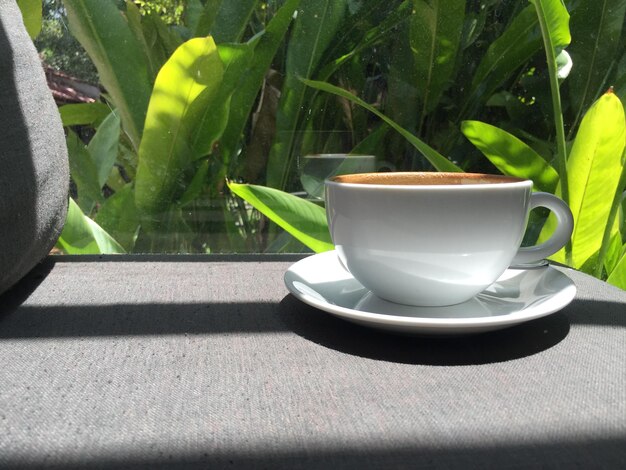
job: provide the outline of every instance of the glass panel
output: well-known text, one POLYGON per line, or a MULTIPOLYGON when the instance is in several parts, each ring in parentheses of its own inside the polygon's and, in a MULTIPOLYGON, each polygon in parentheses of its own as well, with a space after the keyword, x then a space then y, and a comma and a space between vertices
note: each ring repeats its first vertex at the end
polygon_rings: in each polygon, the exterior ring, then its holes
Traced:
MULTIPOLYGON (((153 0, 43 0, 43 28, 35 40, 66 127, 72 174, 72 196, 81 214, 96 222, 124 251, 157 253, 304 252, 329 246, 299 241, 287 232, 319 231, 319 211, 263 189, 273 188, 323 209, 322 179, 337 172, 458 170, 509 175, 534 179, 536 188, 569 198, 566 161, 586 113, 611 85, 614 97, 624 99, 626 92, 626 60, 624 34, 625 2, 607 2, 607 15, 591 0, 517 2, 484 0, 153 0), (263 188, 235 186, 231 183, 256 185, 263 188), (372 156, 359 161, 354 155, 372 156)), ((545 213, 532 214, 527 244, 545 236, 550 229, 545 213)), ((600 224, 624 232, 620 210, 610 211, 600 224)), ((623 187, 617 177, 606 198, 609 207, 623 187)), ((58 247, 72 254, 78 241, 68 238, 58 247)), ((613 258, 618 262, 616 237, 611 236, 613 258)), ((621 174, 623 162, 614 163, 615 175, 621 174)))

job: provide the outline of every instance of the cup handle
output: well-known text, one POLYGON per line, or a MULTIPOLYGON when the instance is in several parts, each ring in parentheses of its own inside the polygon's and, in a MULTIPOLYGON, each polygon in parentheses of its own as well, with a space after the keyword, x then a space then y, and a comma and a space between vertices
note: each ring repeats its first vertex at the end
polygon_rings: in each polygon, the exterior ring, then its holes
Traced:
POLYGON ((531 264, 550 256, 558 251, 569 242, 573 231, 574 223, 573 216, 570 209, 565 202, 550 193, 540 192, 536 192, 531 195, 530 206, 530 210, 537 207, 544 207, 553 212, 557 219, 557 226, 555 231, 549 239, 541 244, 529 247, 521 247, 511 263, 513 265, 520 265, 531 264))

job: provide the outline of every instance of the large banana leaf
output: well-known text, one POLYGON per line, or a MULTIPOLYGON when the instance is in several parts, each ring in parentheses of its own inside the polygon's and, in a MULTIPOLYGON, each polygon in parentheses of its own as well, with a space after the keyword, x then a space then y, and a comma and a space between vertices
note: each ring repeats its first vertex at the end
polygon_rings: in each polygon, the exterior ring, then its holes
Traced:
POLYGON ((228 186, 232 192, 246 201, 256 209, 312 250, 316 252, 328 251, 334 249, 328 229, 325 208, 301 198, 273 188, 228 182, 228 186))
POLYGON ((247 70, 242 75, 234 92, 231 100, 229 120, 222 138, 223 153, 229 158, 234 155, 256 98, 262 85, 265 76, 288 29, 300 0, 287 0, 270 21, 265 30, 254 46, 254 52, 247 70))
POLYGON ((606 229, 617 189, 624 167, 622 155, 626 141, 626 126, 623 106, 614 93, 607 93, 594 103, 583 119, 571 151, 567 166, 567 176, 569 184, 570 198, 569 202, 575 221, 574 231, 572 237, 572 261, 574 267, 581 267, 593 255, 600 250, 606 229))
POLYGON ((85 215, 74 201, 70 197, 68 212, 65 224, 63 230, 57 243, 57 247, 61 249, 68 254, 105 254, 124 253, 125 251, 114 239, 95 222, 85 215))
POLYGON ((197 157, 211 154, 213 144, 222 134, 228 122, 232 95, 245 74, 253 55, 253 44, 223 44, 218 46, 218 53, 224 69, 219 89, 215 91, 212 87, 202 92, 216 95, 208 107, 206 99, 199 99, 191 105, 191 112, 197 116, 196 127, 191 144, 197 157))
POLYGON ((222 81, 223 67, 215 43, 211 37, 192 39, 181 45, 162 68, 156 79, 146 119, 144 134, 139 151, 139 158, 135 184, 135 201, 138 209, 148 221, 157 218, 159 213, 166 213, 169 207, 183 191, 195 171, 193 164, 195 157, 192 145, 200 111, 210 104, 222 81), (194 103, 196 99, 203 101, 194 103))
POLYGON ((427 160, 439 171, 456 172, 460 172, 463 170, 420 139, 402 127, 385 115, 353 94, 343 89, 327 83, 313 80, 301 79, 304 84, 313 88, 340 96, 366 109, 376 115, 404 137, 411 144, 424 155, 427 160))
POLYGON ((624 44, 620 42, 626 11, 626 0, 580 0, 572 13, 571 22, 571 29, 574 40, 568 50, 575 65, 569 77, 569 98, 576 117, 576 123, 582 116, 586 108, 604 91, 601 87, 608 87, 605 83, 607 71, 611 69, 611 64, 618 53, 623 53, 624 44))
POLYGON ((269 156, 267 171, 267 184, 272 187, 281 188, 285 187, 291 162, 292 149, 303 111, 307 90, 303 83, 299 81, 299 77, 310 78, 318 67, 323 54, 332 43, 342 23, 347 7, 347 0, 307 0, 298 10, 287 52, 286 65, 286 78, 283 87, 276 122, 277 135, 269 156))
POLYGON ((115 108, 119 111, 123 127, 136 149, 139 147, 147 108, 152 87, 145 56, 137 39, 120 11, 111 0, 65 0, 64 3, 71 31, 88 53, 98 71, 100 80, 110 96, 115 108))
POLYGON ((417 79, 416 86, 422 102, 422 118, 436 107, 444 90, 450 86, 463 27, 465 11, 465 0, 414 0, 411 16, 410 35, 410 47, 413 53, 417 79))
POLYGON ((555 169, 530 147, 516 137, 497 127, 478 121, 463 121, 461 128, 462 133, 504 174, 532 180, 538 190, 554 193, 559 180, 559 176, 555 169))

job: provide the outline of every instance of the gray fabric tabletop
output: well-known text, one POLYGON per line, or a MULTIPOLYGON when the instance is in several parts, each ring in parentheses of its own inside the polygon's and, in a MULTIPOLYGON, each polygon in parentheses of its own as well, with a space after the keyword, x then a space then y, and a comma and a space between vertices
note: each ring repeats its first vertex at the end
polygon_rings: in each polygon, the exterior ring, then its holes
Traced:
POLYGON ((444 339, 396 336, 353 325, 301 303, 286 291, 282 275, 296 257, 216 256, 200 257, 49 257, 12 290, 0 298, 0 468, 462 468, 626 468, 626 293, 578 272, 562 269, 577 283, 576 300, 561 312, 505 330, 468 337, 444 339))

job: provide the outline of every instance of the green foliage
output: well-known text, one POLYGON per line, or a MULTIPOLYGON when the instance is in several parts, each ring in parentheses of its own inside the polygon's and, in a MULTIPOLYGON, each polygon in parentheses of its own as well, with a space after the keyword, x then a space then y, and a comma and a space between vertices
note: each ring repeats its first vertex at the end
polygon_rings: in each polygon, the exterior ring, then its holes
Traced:
MULTIPOLYGON (((71 131, 68 136, 77 204, 129 251, 205 252, 276 249, 283 237, 237 196, 242 197, 313 250, 321 249, 308 231, 318 231, 323 219, 299 227, 295 219, 313 209, 288 195, 302 190, 297 171, 297 157, 311 153, 372 152, 399 170, 496 171, 534 179, 538 189, 554 192, 576 206, 580 191, 586 194, 577 217, 583 221, 600 218, 590 243, 582 233, 591 233, 591 225, 581 221, 571 246, 558 256, 573 265, 619 284, 626 238, 620 201, 625 179, 617 161, 619 120, 613 111, 588 111, 626 95, 626 62, 624 22, 626 0, 587 1, 533 0, 528 3, 464 0, 306 0, 204 0, 147 2, 107 0, 64 0, 68 24, 98 68, 106 102, 91 106, 61 108, 64 124, 93 127, 97 143, 86 145, 71 131), (585 156, 592 144, 613 150, 594 154, 598 162, 589 164, 585 156), (604 193, 604 205, 589 199, 589 188, 604 193), (610 84, 615 86, 614 97, 601 97, 610 84), (574 59, 570 75, 565 73, 568 56, 574 59), (613 127, 596 116, 615 117, 613 127), (603 174, 605 164, 613 176, 603 174)), ((542 237, 550 231, 549 219, 542 237)))
POLYGON ((67 254, 115 254, 124 253, 124 249, 106 232, 95 222, 84 214, 72 198, 70 199, 66 224, 56 245, 67 254))
POLYGON ((181 22, 184 10, 185 2, 184 0, 133 0, 138 7, 142 15, 148 15, 155 14, 159 16, 168 24, 178 24, 181 22))
POLYGON ((328 229, 325 209, 318 205, 305 199, 271 188, 261 186, 240 184, 229 182, 228 185, 232 192, 246 201, 301 242, 316 252, 328 251, 334 249, 328 229))
POLYGON ((504 174, 532 180, 536 188, 542 191, 554 193, 559 180, 559 175, 553 167, 531 147, 513 135, 497 127, 477 121, 464 121, 461 126, 461 132, 504 174))
POLYGON ((210 37, 193 39, 181 45, 161 69, 156 79, 147 112, 144 133, 138 153, 139 158, 135 186, 135 201, 138 209, 146 215, 144 222, 150 225, 158 221, 159 214, 166 213, 171 204, 176 201, 185 186, 179 184, 180 179, 189 180, 185 173, 194 173, 194 161, 201 156, 194 153, 194 143, 201 128, 202 114, 210 110, 223 78, 223 67, 214 41, 210 37))
POLYGON ((387 124, 410 142, 417 150, 421 151, 425 158, 439 171, 458 172, 462 170, 431 147, 420 139, 386 116, 354 95, 340 88, 327 83, 302 79, 303 83, 313 88, 335 94, 352 102, 359 105, 381 118, 387 124))
POLYGON ((42 4, 40 0, 17 0, 17 4, 20 9, 26 30, 32 39, 36 38, 39 34, 42 28, 42 4))

